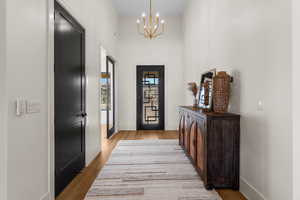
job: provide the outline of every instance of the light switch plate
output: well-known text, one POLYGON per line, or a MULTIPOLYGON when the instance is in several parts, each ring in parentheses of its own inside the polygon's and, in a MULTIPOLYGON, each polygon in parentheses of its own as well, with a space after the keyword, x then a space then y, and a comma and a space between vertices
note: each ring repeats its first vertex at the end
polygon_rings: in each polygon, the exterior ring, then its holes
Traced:
POLYGON ((40 113, 41 111, 41 106, 40 102, 36 101, 27 101, 27 106, 26 113, 29 114, 40 113))
POLYGON ((15 104, 16 110, 16 116, 20 116, 19 117, 25 114, 26 112, 26 101, 22 99, 17 99, 15 104))

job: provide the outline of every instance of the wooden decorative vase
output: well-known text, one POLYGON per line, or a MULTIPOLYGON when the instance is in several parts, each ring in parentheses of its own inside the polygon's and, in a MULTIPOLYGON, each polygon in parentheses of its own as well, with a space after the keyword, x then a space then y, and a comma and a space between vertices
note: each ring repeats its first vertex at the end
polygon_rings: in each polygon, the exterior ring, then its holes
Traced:
POLYGON ((230 88, 231 78, 226 72, 222 71, 223 72, 218 72, 218 73, 213 79, 214 83, 213 81, 213 108, 214 112, 220 113, 224 113, 228 112, 229 101, 230 93, 230 88))

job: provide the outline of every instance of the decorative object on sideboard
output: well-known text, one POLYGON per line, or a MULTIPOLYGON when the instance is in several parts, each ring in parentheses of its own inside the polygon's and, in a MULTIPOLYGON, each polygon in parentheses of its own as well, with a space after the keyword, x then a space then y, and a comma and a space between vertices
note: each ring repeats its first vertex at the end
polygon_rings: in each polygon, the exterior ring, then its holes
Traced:
POLYGON ((213 79, 214 84, 213 85, 214 94, 213 95, 213 108, 214 112, 219 113, 224 113, 228 112, 229 99, 230 95, 230 84, 233 80, 231 76, 226 73, 225 71, 220 71, 222 72, 218 72, 218 73, 213 79))
POLYGON ((192 93, 194 98, 193 107, 198 107, 198 102, 197 98, 198 88, 197 84, 194 82, 188 83, 189 87, 188 88, 192 93))
POLYGON ((213 79, 216 74, 216 69, 213 69, 209 71, 202 74, 201 79, 199 95, 199 107, 203 109, 205 111, 211 111, 213 106, 213 79))
POLYGON ((206 83, 205 81, 203 85, 204 89, 204 103, 205 105, 209 105, 210 101, 210 91, 211 85, 209 81, 206 81, 206 83))

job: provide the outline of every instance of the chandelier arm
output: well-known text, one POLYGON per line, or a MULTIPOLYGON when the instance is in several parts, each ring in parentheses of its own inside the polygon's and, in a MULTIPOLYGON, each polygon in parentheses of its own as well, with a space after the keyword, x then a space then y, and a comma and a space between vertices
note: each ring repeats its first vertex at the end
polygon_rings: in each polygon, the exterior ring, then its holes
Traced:
POLYGON ((163 31, 159 32, 159 33, 155 35, 155 38, 160 36, 164 34, 164 31, 163 31))
POLYGON ((157 37, 163 35, 165 31, 165 26, 163 23, 162 26, 160 27, 162 27, 159 33, 158 33, 154 36, 157 37))
POLYGON ((146 36, 146 39, 149 35, 149 33, 147 29, 148 28, 144 28, 144 33, 143 34, 145 38, 146 36))
POLYGON ((149 35, 152 33, 150 32, 149 32, 148 28, 144 28, 144 32, 148 34, 149 35))
POLYGON ((148 34, 145 30, 144 35, 145 39, 146 38, 150 37, 149 32, 148 34))
POLYGON ((159 29, 160 28, 160 24, 158 23, 159 24, 155 24, 158 26, 154 29, 153 34, 155 35, 159 29))

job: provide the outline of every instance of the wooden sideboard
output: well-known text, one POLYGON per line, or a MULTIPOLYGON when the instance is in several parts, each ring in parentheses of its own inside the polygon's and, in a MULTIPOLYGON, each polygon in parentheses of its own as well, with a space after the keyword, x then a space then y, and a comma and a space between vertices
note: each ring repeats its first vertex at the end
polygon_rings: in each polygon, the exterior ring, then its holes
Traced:
POLYGON ((190 107, 180 107, 179 110, 180 115, 179 134, 179 144, 181 145, 192 162, 195 168, 204 182, 206 189, 218 188, 217 189, 225 188, 237 190, 239 189, 239 176, 240 154, 240 115, 228 113, 223 114, 213 113, 207 113, 203 112, 199 109, 190 107))

